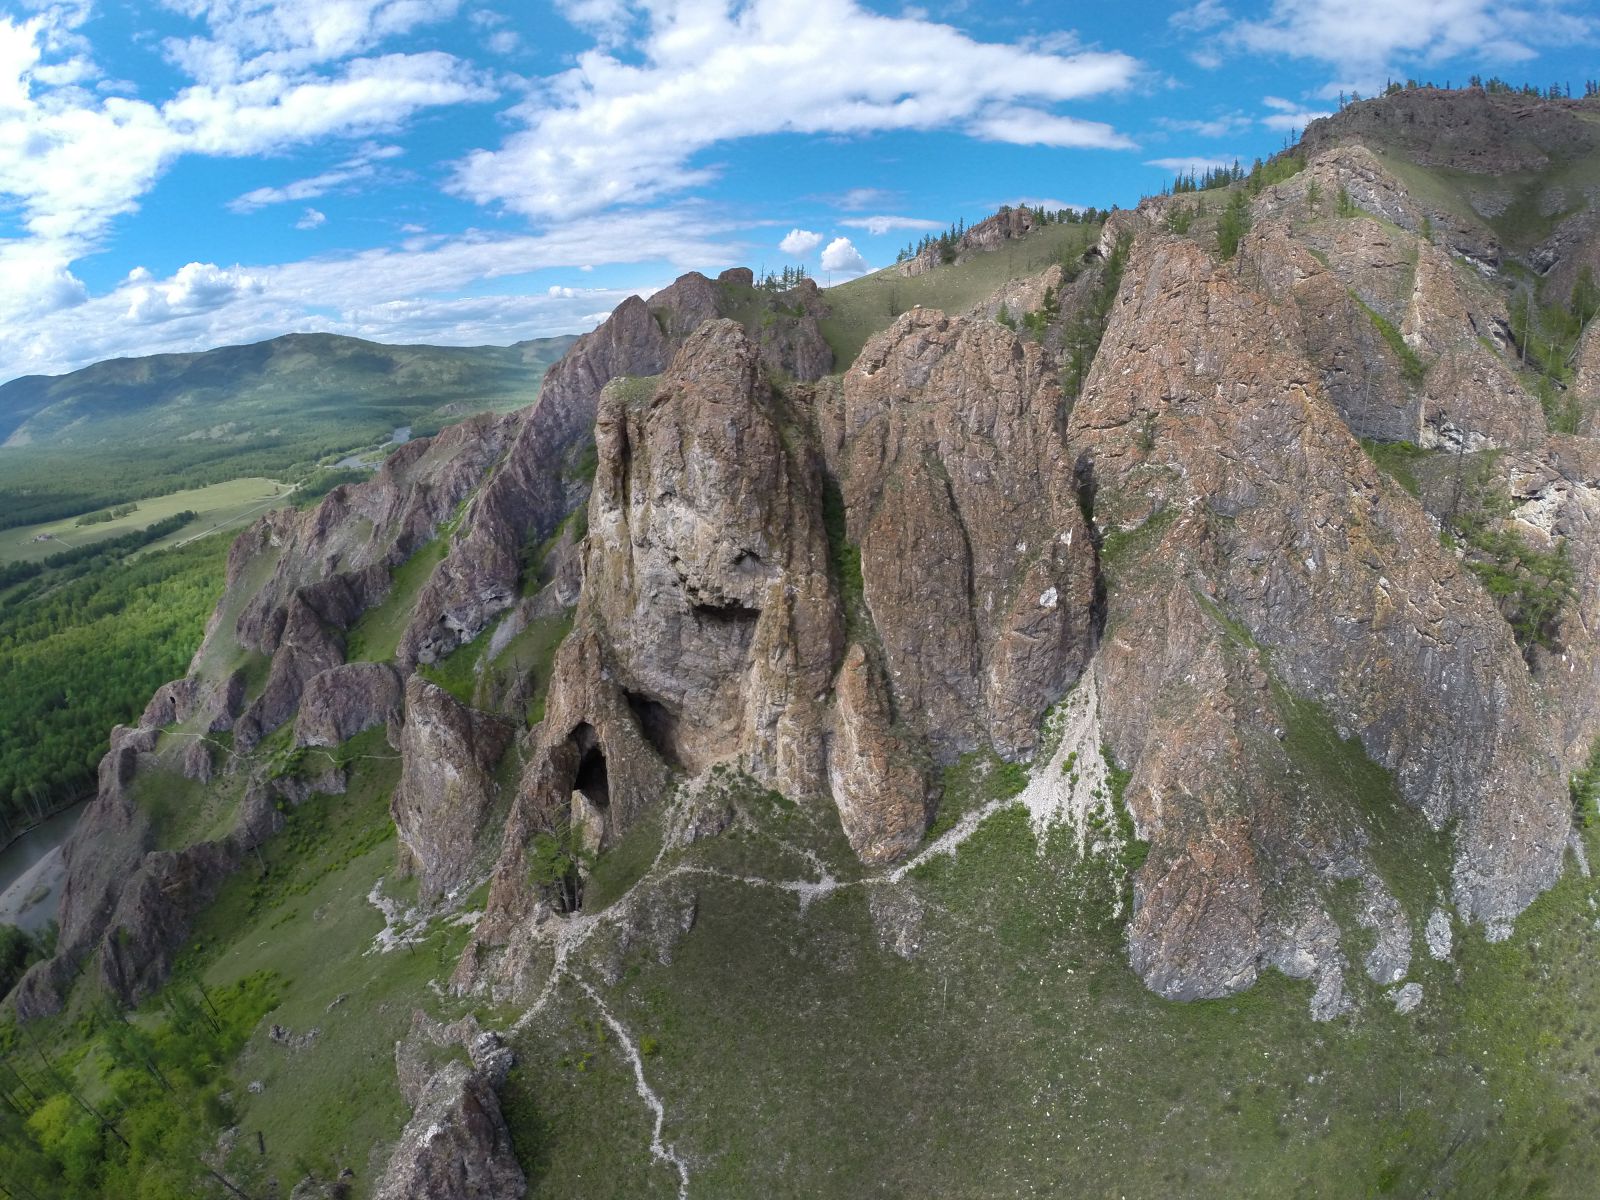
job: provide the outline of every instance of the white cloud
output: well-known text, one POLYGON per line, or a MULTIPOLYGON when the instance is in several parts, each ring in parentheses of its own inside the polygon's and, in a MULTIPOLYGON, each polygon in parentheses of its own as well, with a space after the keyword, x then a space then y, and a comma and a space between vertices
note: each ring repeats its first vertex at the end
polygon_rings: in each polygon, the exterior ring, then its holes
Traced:
POLYGON ((160 323, 222 307, 240 296, 262 291, 261 281, 238 267, 223 269, 209 263, 190 262, 164 284, 139 282, 128 291, 126 319, 133 324, 160 323))
POLYGON ((897 199, 896 194, 880 188, 870 187, 856 187, 848 190, 842 194, 823 198, 828 202, 841 209, 848 211, 857 211, 889 203, 897 199))
POLYGON ((328 220, 324 213, 314 208, 307 207, 302 216, 296 223, 295 228, 301 230, 312 230, 322 225, 328 220))
POLYGON ((1134 58, 1114 52, 1051 53, 1022 46, 977 42, 951 27, 922 20, 876 15, 850 0, 818 0, 803 6, 788 0, 751 0, 734 10, 723 0, 683 0, 677 3, 642 3, 638 9, 615 3, 566 4, 567 13, 612 37, 635 15, 647 28, 624 60, 600 47, 579 55, 577 67, 548 80, 512 113, 525 125, 497 150, 478 150, 460 164, 454 187, 478 203, 498 204, 529 215, 562 217, 648 201, 709 180, 715 172, 694 158, 716 144, 772 133, 859 135, 882 131, 953 129, 981 139, 1056 146, 1126 146, 1128 141, 1108 126, 1058 114, 1046 107, 1127 88, 1140 71, 1134 58))
POLYGON ((971 131, 988 140, 1027 145, 1041 145, 1063 148, 1133 149, 1137 145, 1108 124, 1053 114, 1026 107, 1007 107, 990 111, 972 122, 971 131))
POLYGON ((814 251, 824 240, 822 233, 794 228, 779 242, 779 249, 786 254, 797 257, 803 257, 814 251))
POLYGON ((824 270, 835 273, 847 273, 860 274, 869 270, 868 263, 848 238, 841 236, 830 242, 823 252, 821 258, 821 265, 824 270))
POLYGON ((1179 30, 1186 32, 1200 32, 1228 22, 1232 19, 1231 12, 1218 0, 1199 0, 1194 4, 1171 14, 1168 19, 1170 25, 1179 30))
POLYGON ((229 201, 229 208, 236 212, 246 213, 268 205, 314 199, 332 192, 347 189, 356 184, 367 184, 378 175, 380 162, 400 156, 403 152, 399 146, 368 144, 352 156, 328 171, 278 187, 260 187, 229 201))
POLYGON ((1175 156, 1146 160, 1145 165, 1159 168, 1170 172, 1183 173, 1191 171, 1202 173, 1207 170, 1230 166, 1239 161, 1237 157, 1175 156))
POLYGON ((197 80, 209 83, 234 82, 272 73, 294 72, 366 52, 389 38, 453 17, 461 0, 162 0, 163 6, 208 25, 208 35, 168 41, 168 56, 197 80))
POLYGON ((1533 58, 1536 46, 1565 44, 1594 37, 1600 27, 1588 4, 1554 0, 1273 0, 1265 19, 1235 23, 1226 33, 1227 42, 1248 51, 1320 60, 1357 79, 1379 80, 1398 62, 1430 63, 1460 56, 1475 62, 1516 62, 1533 58))
POLYGON ((1051 197, 1040 197, 1024 196, 1008 202, 1014 206, 1038 209, 1042 208, 1048 212, 1067 210, 1078 212, 1084 211, 1086 206, 1067 202, 1051 197))
POLYGON ((1309 121, 1332 115, 1329 110, 1312 110, 1292 101, 1273 96, 1264 96, 1262 102, 1265 107, 1273 111, 1260 119, 1260 124, 1271 129, 1289 131, 1302 129, 1309 121))
POLYGON ((461 61, 441 52, 342 58, 454 10, 455 0, 172 0, 168 7, 210 23, 211 36, 169 46, 173 59, 195 79, 162 101, 125 96, 117 85, 91 91, 80 84, 97 76, 78 26, 87 18, 87 6, 52 5, 24 20, 0 14, 0 203, 15 211, 22 235, 0 243, 0 263, 13 270, 0 294, 0 324, 81 296, 71 274, 71 263, 96 249, 116 218, 136 210, 142 197, 178 158, 190 154, 233 157, 269 153, 327 136, 345 137, 394 129, 423 108, 491 99, 495 91, 461 61))
POLYGON ((867 217, 844 219, 839 222, 842 226, 864 229, 874 237, 896 230, 927 231, 945 229, 945 224, 934 220, 892 215, 876 215, 867 217))
POLYGON ((1250 128, 1253 123, 1252 118, 1245 113, 1236 111, 1209 118, 1177 118, 1157 117, 1156 124, 1166 130, 1178 133, 1189 133, 1212 138, 1231 136, 1242 133, 1250 128))
MULTIPOLYGON (((80 283, 58 281, 54 294, 40 294, 31 320, 0 322, 0 380, 28 373, 58 373, 110 357, 193 350, 254 341, 292 331, 324 330, 392 342, 504 343, 542 333, 586 330, 597 308, 617 303, 631 292, 615 288, 551 290, 547 279, 518 284, 522 277, 545 271, 645 262, 668 262, 674 270, 715 270, 741 257, 741 249, 694 210, 665 209, 619 215, 602 223, 578 220, 535 234, 493 236, 472 232, 449 238, 427 239, 427 245, 323 256, 277 265, 219 266, 192 263, 165 280, 139 268, 105 295, 87 297, 80 283), (497 279, 497 296, 460 297, 461 289, 497 279)), ((0 279, 8 261, 6 244, 0 242, 0 279)), ((8 288, 5 304, 16 302, 8 288)))

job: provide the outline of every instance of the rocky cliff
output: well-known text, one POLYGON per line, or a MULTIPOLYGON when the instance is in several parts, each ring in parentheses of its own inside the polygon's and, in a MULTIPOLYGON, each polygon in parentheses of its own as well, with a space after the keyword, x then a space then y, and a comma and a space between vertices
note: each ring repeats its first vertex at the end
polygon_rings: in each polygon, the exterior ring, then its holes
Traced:
MULTIPOLYGON (((272 803, 343 783, 285 770, 271 755, 337 745, 380 724, 401 763, 390 812, 423 902, 445 904, 490 885, 454 987, 543 1004, 587 939, 610 922, 663 958, 696 918, 686 848, 761 824, 750 795, 775 795, 812 827, 838 831, 893 925, 907 858, 954 849, 990 811, 944 815, 953 769, 1032 770, 1023 798, 1040 832, 1070 824, 1077 854, 1133 863, 1126 960, 1150 990, 1177 1001, 1237 994, 1270 969, 1311 981, 1319 1020, 1349 1012, 1358 971, 1414 1008, 1414 962, 1448 944, 1452 919, 1500 941, 1565 868, 1572 818, 1568 781, 1600 734, 1600 656, 1592 620, 1600 546, 1595 330, 1580 313, 1569 368, 1529 352, 1595 253, 1592 198, 1566 197, 1536 231, 1507 224, 1492 176, 1547 172, 1538 189, 1595 150, 1591 123, 1572 106, 1426 93, 1353 108, 1313 127, 1273 182, 1246 192, 1252 226, 1228 257, 1194 198, 1161 196, 1113 217, 1085 258, 1006 286, 1003 297, 1060 296, 1029 337, 986 318, 914 308, 875 333, 852 363, 835 363, 820 330, 828 300, 810 284, 773 296, 737 270, 625 303, 548 374, 537 406, 513 417, 472 421, 397 451, 372 483, 334 491, 314 511, 267 516, 235 544, 225 595, 189 677, 158 694, 138 729, 118 731, 94 807, 69 845, 60 957, 29 974, 18 1003, 30 1015, 59 1007, 74 971, 90 960, 125 999, 149 992, 219 879, 280 820, 272 803), (137 800, 140 781, 215 772, 242 794, 232 834, 169 848, 137 800), (646 882, 587 904, 592 873, 643 827, 662 830, 646 882), (1061 356, 1092 327, 1092 364, 1079 385, 1061 356), (225 730, 227 747, 192 749, 225 730)), ((469 1195, 429 1180, 511 1177, 489 1071, 457 1061, 407 1089, 417 1116, 383 1194, 469 1195)), ((768 884, 813 897, 841 884, 813 854, 822 882, 768 884)), ((965 248, 1028 234, 1014 213, 965 248)))

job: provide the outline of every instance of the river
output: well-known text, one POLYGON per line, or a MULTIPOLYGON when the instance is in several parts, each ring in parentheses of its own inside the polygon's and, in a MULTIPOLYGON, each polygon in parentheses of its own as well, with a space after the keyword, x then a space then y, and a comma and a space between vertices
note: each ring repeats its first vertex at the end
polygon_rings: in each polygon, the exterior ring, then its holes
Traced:
POLYGON ((61 859, 61 846, 84 811, 86 801, 59 812, 23 835, 0 852, 0 923, 13 924, 31 932, 42 928, 57 915, 64 874, 61 859))
POLYGON ((375 450, 346 456, 335 463, 333 468, 340 469, 354 468, 359 469, 374 469, 381 464, 384 457, 395 448, 404 445, 410 440, 412 426, 406 425, 394 428, 390 441, 375 450))

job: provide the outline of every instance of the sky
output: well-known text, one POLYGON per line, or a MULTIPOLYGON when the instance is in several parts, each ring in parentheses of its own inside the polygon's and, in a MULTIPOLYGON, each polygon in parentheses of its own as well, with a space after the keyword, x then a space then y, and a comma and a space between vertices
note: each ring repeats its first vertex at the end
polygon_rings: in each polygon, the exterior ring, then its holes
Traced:
POLYGON ((1600 9, 1585 0, 1280 0, 1073 4, 1052 0, 899 4, 819 0, 0 0, 0 379, 72 370, 101 359, 245 343, 296 331, 328 331, 393 343, 496 344, 592 328, 626 295, 652 292, 685 271, 802 266, 826 285, 893 263, 898 248, 960 219, 972 224, 1002 204, 1131 206, 1183 169, 1269 156, 1346 94, 1370 95, 1392 77, 1462 83, 1472 73, 1581 89, 1594 70, 1600 9))

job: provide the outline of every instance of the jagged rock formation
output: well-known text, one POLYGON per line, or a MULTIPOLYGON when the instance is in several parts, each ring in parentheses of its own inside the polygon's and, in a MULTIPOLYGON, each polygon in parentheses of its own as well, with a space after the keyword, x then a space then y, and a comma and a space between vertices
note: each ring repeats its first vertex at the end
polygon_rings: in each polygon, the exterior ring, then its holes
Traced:
MULTIPOLYGON (((1269 968, 1315 979, 1318 1016, 1344 1008, 1345 958, 1329 892, 1349 882, 1372 944, 1359 968, 1402 991, 1423 922, 1447 904, 1497 937, 1559 873, 1570 820, 1565 780, 1600 731, 1593 611, 1600 467, 1587 437, 1554 434, 1499 267, 1520 255, 1564 298, 1595 251, 1589 207, 1563 195, 1532 233, 1505 218, 1513 203, 1489 172, 1562 170, 1598 142, 1571 106, 1419 92, 1313 124, 1301 149, 1306 164, 1250 199, 1253 226, 1227 262, 1190 197, 1162 197, 1112 217, 1086 261, 1008 285, 964 317, 914 309, 874 335, 854 362, 835 364, 820 329, 828 301, 810 282, 772 298, 744 271, 687 276, 649 301, 630 299, 549 373, 537 406, 507 419, 476 419, 400 450, 369 485, 335 490, 315 511, 265 517, 233 549, 226 595, 189 679, 165 687, 108 756, 95 813, 71 848, 62 942, 77 963, 114 927, 131 928, 129 953, 102 951, 102 969, 125 995, 147 989, 233 849, 158 852, 126 787, 166 735, 232 729, 233 758, 220 764, 198 740, 181 765, 192 778, 247 769, 262 740, 294 720, 293 745, 330 747, 383 722, 403 762, 391 812, 424 899, 459 891, 493 867, 490 900, 457 983, 506 982, 580 901, 580 882, 530 876, 538 838, 573 836, 578 856, 612 851, 643 818, 720 769, 836 817, 858 859, 876 869, 912 851, 937 807, 939 770, 972 751, 1024 762, 1039 752, 1041 718, 1076 686, 1093 691, 1079 734, 1128 773, 1126 807, 1150 854, 1135 879, 1129 958, 1147 985, 1174 999, 1228 994, 1269 968), (1546 644, 1520 645, 1463 548, 1442 545, 1461 499, 1439 465, 1472 458, 1509 498, 1495 528, 1568 554, 1582 583, 1546 644), (348 663, 352 628, 395 595, 394 569, 436 536, 440 562, 406 601, 391 663, 348 663), (1065 397, 1059 377, 1066 324, 1083 317, 1119 242, 1127 264, 1082 394, 1065 397), (1383 831, 1407 820, 1447 849, 1436 896, 1402 895, 1384 862, 1383 831), (1414 496, 1364 453, 1361 440, 1408 443, 1432 470, 1414 496), (1375 782, 1361 795, 1309 762, 1302 731, 1313 725, 1375 782), (1043 308, 1047 288, 1060 309, 1037 339, 993 323, 1001 304, 1043 308), (558 625, 566 636, 536 672, 512 650, 558 625), (472 686, 453 695, 419 671, 470 659, 472 686), (1417 186, 1417 170, 1450 167, 1450 186, 1417 186)), ((1574 350, 1571 429, 1593 432, 1600 354, 1592 327, 1574 350)), ((1028 235, 1032 214, 1017 209, 966 231, 955 259, 1028 235)), ((735 818, 708 810, 674 836, 715 836, 735 818)))
MULTIPOLYGON (((159 858, 144 869, 157 844, 149 821, 128 790, 137 773, 159 768, 152 756, 163 728, 184 723, 187 748, 211 733, 232 732, 230 770, 253 771, 252 755, 263 738, 293 720, 295 746, 324 746, 384 720, 401 746, 406 768, 394 809, 425 895, 455 887, 499 830, 482 825, 500 790, 492 773, 510 742, 511 730, 499 719, 468 712, 443 692, 411 677, 409 706, 396 695, 416 664, 440 658, 518 602, 525 551, 553 534, 589 490, 582 464, 601 388, 617 374, 660 371, 686 335, 723 310, 745 312, 762 361, 778 374, 820 375, 833 360, 815 325, 822 306, 814 284, 764 300, 746 271, 731 271, 717 281, 690 274, 649 302, 631 300, 551 370, 536 407, 503 418, 477 417, 397 449, 370 482, 336 488, 313 509, 271 511, 237 539, 229 554, 225 590, 186 678, 161 688, 137 729, 118 733, 102 766, 99 793, 63 852, 67 870, 57 956, 35 968, 17 992, 19 1011, 53 1012, 86 959, 99 955, 106 981, 131 1000, 158 982, 195 912, 251 847, 282 823, 271 802, 276 795, 297 803, 313 790, 343 787, 338 770, 305 781, 289 775, 251 786, 222 853, 203 855, 203 871, 159 858), (449 525, 457 525, 448 551, 413 600, 393 667, 345 662, 348 630, 390 595, 392 571, 449 525), (267 661, 265 682, 254 683, 239 658, 267 661), (123 962, 108 950, 113 935, 139 949, 123 962), (159 903, 141 881, 152 876, 170 883, 159 903)), ((571 600, 571 570, 558 568, 518 618, 523 623, 571 600)), ((177 767, 195 778, 215 769, 209 749, 188 750, 177 767)), ((569 539, 550 557, 570 565, 577 560, 569 539)))
POLYGON ((1393 771, 1401 794, 1436 827, 1456 823, 1454 898, 1463 913, 1494 924, 1506 922, 1556 877, 1566 828, 1564 778, 1517 647, 1483 591, 1438 540, 1420 509, 1379 477, 1293 347, 1293 334, 1270 304, 1245 290, 1190 243, 1152 240, 1134 252, 1123 295, 1068 433, 1092 469, 1099 527, 1136 530, 1138 585, 1112 587, 1102 651, 1107 731, 1116 756, 1134 770, 1128 801, 1153 851, 1138 879, 1132 946, 1135 966, 1157 990, 1182 998, 1223 993, 1250 981, 1274 935, 1269 913, 1297 858, 1315 870, 1347 874, 1364 838, 1348 815, 1299 813, 1289 826, 1272 813, 1284 796, 1273 731, 1286 720, 1269 685, 1269 668, 1288 691, 1326 706, 1339 728, 1357 733, 1370 756, 1393 771))
POLYGON ((947 257, 945 249, 936 242, 900 264, 897 269, 903 277, 913 277, 951 263, 961 262, 975 254, 991 252, 1001 247, 1005 242, 1026 236, 1034 227, 1034 213, 1026 207, 1006 209, 965 230, 957 238, 947 257))
POLYGON ((416 870, 422 896, 428 900, 465 882, 484 831, 487 808, 495 793, 491 772, 508 748, 513 731, 507 722, 466 708, 442 689, 413 674, 405 685, 405 719, 398 738, 403 770, 390 807, 402 848, 402 870, 416 870))
POLYGON ((1090 532, 1080 510, 1072 460, 1062 438, 1065 413, 1055 373, 1039 348, 990 323, 952 321, 935 311, 911 311, 865 348, 844 382, 840 426, 833 432, 851 538, 860 544, 865 601, 882 646, 898 712, 915 724, 943 759, 991 743, 1006 758, 1030 753, 1041 713, 1073 684, 1089 655, 1095 578, 1090 532))
POLYGON ((294 745, 335 747, 361 732, 380 724, 395 726, 404 711, 402 682, 397 671, 388 664, 359 662, 338 665, 312 677, 304 687, 294 727, 294 745))
POLYGON ((442 1027, 417 1012, 410 1037, 397 1044, 395 1054, 402 1091, 413 1111, 374 1195, 379 1200, 518 1200, 526 1194, 527 1181, 514 1155, 496 1092, 512 1062, 494 1034, 479 1032, 473 1020, 442 1027), (470 1061, 453 1058, 431 1070, 429 1058, 457 1043, 469 1052, 470 1061))

